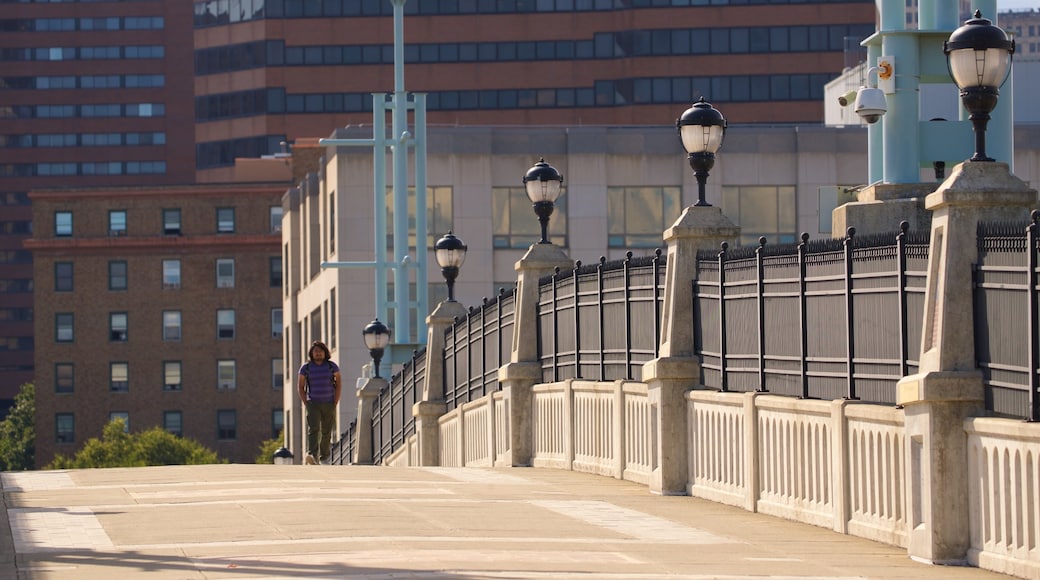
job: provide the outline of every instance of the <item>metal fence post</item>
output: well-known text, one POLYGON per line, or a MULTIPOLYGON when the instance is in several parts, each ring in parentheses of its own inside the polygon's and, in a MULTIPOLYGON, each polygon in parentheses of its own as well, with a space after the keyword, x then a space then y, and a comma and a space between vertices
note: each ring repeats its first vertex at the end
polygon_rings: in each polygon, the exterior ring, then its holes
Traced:
POLYGON ((726 356, 726 339, 727 335, 725 295, 725 270, 726 254, 729 246, 728 242, 723 241, 721 244, 721 249, 718 253, 718 268, 719 326, 719 338, 720 342, 719 346, 720 372, 720 392, 728 392, 728 387, 726 356))
POLYGON ((658 281, 660 274, 660 267, 662 251, 660 247, 655 250, 655 256, 653 260, 653 279, 654 317, 654 358, 659 357, 660 344, 662 327, 661 314, 662 303, 658 281))
POLYGON ((580 358, 581 358, 581 336, 580 311, 579 305, 580 301, 579 272, 582 262, 579 260, 575 262, 573 274, 573 289, 574 301, 573 306, 574 338, 575 342, 574 363, 575 367, 574 376, 579 379, 582 378, 580 358))
POLYGON ((759 392, 769 392, 765 385, 765 332, 764 273, 763 254, 767 239, 765 236, 759 238, 759 246, 755 249, 756 261, 757 283, 757 314, 759 366, 759 384, 756 390, 759 392))
POLYGON ((554 382, 559 381, 559 371, 558 367, 559 363, 559 346, 558 293, 558 282, 560 273, 560 269, 557 265, 554 270, 551 280, 552 288, 552 303, 551 307, 552 317, 552 374, 554 382))
POLYGON ((1029 344, 1029 390, 1030 422, 1040 421, 1040 377, 1037 372, 1037 366, 1040 361, 1040 323, 1038 317, 1037 274, 1038 258, 1037 254, 1038 226, 1040 222, 1040 211, 1033 210, 1030 215, 1031 222, 1027 229, 1028 309, 1030 323, 1029 344))
POLYGON ((900 330, 900 375, 906 377, 909 372, 909 353, 907 293, 906 286, 907 282, 906 271, 907 266, 906 245, 906 239, 909 226, 909 222, 905 220, 899 223, 900 233, 896 236, 897 254, 897 278, 898 300, 898 314, 900 330))
POLYGON ((603 294, 604 289, 603 270, 606 260, 605 256, 600 256, 599 263, 597 269, 597 278, 598 282, 597 293, 598 314, 599 326, 599 349, 600 353, 599 370, 599 381, 605 381, 605 355, 604 342, 605 338, 603 294))
POLYGON ((809 234, 804 231, 801 235, 801 242, 798 246, 799 274, 799 318, 800 352, 801 357, 800 364, 801 398, 805 399, 809 398, 808 367, 807 355, 808 345, 807 310, 806 265, 809 234))
POLYGON ((844 255, 845 309, 847 347, 847 400, 857 400, 855 381, 855 371, 854 360, 855 356, 854 319, 853 280, 853 262, 852 258, 856 231, 855 227, 847 227, 847 235, 843 243, 844 255))
POLYGON ((630 264, 633 254, 630 250, 626 255, 623 266, 624 291, 623 289, 624 303, 625 339, 625 355, 626 359, 625 370, 625 378, 631 380, 633 376, 632 369, 632 346, 630 284, 630 264))

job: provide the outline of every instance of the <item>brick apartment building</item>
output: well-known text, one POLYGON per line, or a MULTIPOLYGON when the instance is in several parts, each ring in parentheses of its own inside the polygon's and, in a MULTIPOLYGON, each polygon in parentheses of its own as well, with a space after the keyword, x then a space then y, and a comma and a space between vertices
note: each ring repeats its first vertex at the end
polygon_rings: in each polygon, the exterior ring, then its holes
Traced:
POLYGON ((281 200, 285 184, 120 188, 39 191, 31 194, 35 228, 33 238, 25 242, 34 259, 36 361, 36 466, 48 464, 56 453, 71 455, 89 438, 99 436, 104 424, 116 416, 126 417, 133 431, 157 426, 200 442, 232 462, 252 462, 261 442, 278 434, 282 423, 281 296, 281 200))

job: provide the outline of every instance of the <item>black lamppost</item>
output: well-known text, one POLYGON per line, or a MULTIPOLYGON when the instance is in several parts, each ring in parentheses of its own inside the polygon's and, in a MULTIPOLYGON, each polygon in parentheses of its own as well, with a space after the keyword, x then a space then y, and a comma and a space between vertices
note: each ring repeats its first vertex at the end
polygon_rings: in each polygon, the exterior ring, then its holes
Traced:
POLYGON ((450 231, 439 239, 434 246, 436 259, 441 268, 442 274, 446 280, 448 291, 448 301, 454 302, 454 284, 466 255, 467 246, 450 231))
POLYGON ((1010 72, 1015 45, 1002 29, 993 25, 991 21, 982 17, 980 11, 976 10, 974 17, 955 30, 944 44, 944 51, 951 76, 960 90, 960 95, 965 108, 969 111, 975 136, 975 153, 968 161, 995 161, 985 155, 985 133, 991 112, 997 104, 1000 86, 1005 82, 1010 72))
POLYGON ((705 200, 705 186, 709 171, 714 165, 716 152, 721 146, 727 123, 721 113, 702 97, 675 122, 684 148, 689 153, 689 162, 698 183, 698 201, 695 206, 711 206, 705 200))
POLYGON ((389 342, 391 333, 390 329, 377 319, 375 319, 366 326, 363 331, 363 336, 366 344, 374 363, 374 377, 380 378, 379 370, 381 361, 386 347, 389 342))
POLYGON ((548 244, 548 228, 549 218, 554 210, 554 205, 560 194, 563 181, 563 176, 552 166, 545 162, 544 158, 540 158, 539 162, 528 170, 523 179, 528 197, 533 204, 534 211, 538 217, 541 228, 541 237, 540 244, 548 244))

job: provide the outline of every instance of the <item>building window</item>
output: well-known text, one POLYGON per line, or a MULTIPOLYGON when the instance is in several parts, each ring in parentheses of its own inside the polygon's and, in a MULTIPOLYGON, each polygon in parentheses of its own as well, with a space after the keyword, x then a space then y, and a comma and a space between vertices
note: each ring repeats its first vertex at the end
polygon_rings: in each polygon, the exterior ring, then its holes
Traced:
POLYGON ((235 336, 235 310, 231 309, 219 309, 217 312, 217 337, 220 339, 233 339, 235 336))
POLYGON ((128 286, 128 266, 126 261, 109 261, 108 266, 109 290, 116 291, 127 290, 128 286))
POLYGON ((69 211, 59 211, 55 213, 55 237, 68 237, 73 235, 73 214, 69 211))
POLYGON ((234 208, 217 208, 216 212, 217 226, 217 233, 235 233, 235 212, 234 208))
POLYGON ((275 439, 281 439, 284 425, 284 410, 281 408, 272 409, 272 433, 271 437, 275 439))
POLYGON ((55 279, 54 290, 57 292, 70 292, 74 290, 73 276, 74 268, 72 262, 55 262, 55 279))
POLYGON ((163 227, 163 233, 166 235, 181 235, 181 210, 177 208, 162 209, 163 227))
POLYGON ((270 233, 279 233, 283 230, 281 225, 283 214, 283 208, 280 206, 270 206, 270 233))
POLYGON ((234 288, 235 284, 235 260, 232 258, 221 258, 216 260, 216 284, 217 288, 234 288))
POLYGON ((181 265, 180 260, 162 260, 163 278, 163 289, 179 289, 181 286, 181 265))
POLYGON ((271 366, 272 380, 272 388, 276 390, 280 390, 284 388, 283 359, 281 358, 273 358, 271 366))
POLYGON ((237 436, 237 424, 236 411, 224 409, 217 412, 217 436, 218 440, 234 440, 237 436))
MULTIPOLYGON (((329 254, 336 254, 336 215, 335 211, 336 207, 335 198, 336 195, 334 189, 328 193, 328 227, 328 250, 329 254)), ((414 199, 412 195, 407 196, 410 202, 414 199)))
MULTIPOLYGON (((449 186, 428 186, 426 198, 427 248, 431 250, 438 239, 444 234, 453 229, 453 188, 449 186)), ((414 193, 414 187, 409 187, 408 192, 408 215, 409 233, 408 240, 409 248, 414 249, 416 245, 415 234, 416 199, 414 193)), ((394 224, 392 188, 388 188, 386 196, 387 200, 387 240, 392 243, 395 224, 394 224)), ((533 216, 530 202, 527 201, 527 211, 533 216)), ((523 192, 523 188, 515 188, 523 192)), ((527 200, 526 193, 522 197, 527 200)), ((537 219, 533 218, 537 227, 537 219)))
POLYGON ((217 360, 218 380, 218 390, 234 390, 236 387, 236 362, 233 360, 217 360))
POLYGON ((127 362, 114 362, 110 364, 110 392, 129 392, 128 368, 129 366, 127 362))
POLYGON ((283 312, 281 308, 273 308, 271 311, 271 332, 272 338, 280 338, 282 333, 283 312))
POLYGON ((330 299, 329 303, 330 313, 329 335, 331 348, 335 349, 337 340, 336 331, 338 324, 336 316, 337 307, 336 306, 336 288, 332 288, 330 291, 330 299))
POLYGON ((269 287, 280 287, 282 283, 283 272, 282 271, 282 262, 280 257, 269 257, 269 287))
POLYGON ((754 245, 762 235, 771 243, 794 243, 797 238, 797 219, 796 188, 792 186, 722 186, 722 212, 741 227, 741 245, 754 245))
POLYGON ((114 312, 110 314, 110 341, 115 342, 128 342, 128 314, 124 312, 114 312))
POLYGON ((125 236, 127 233, 127 212, 124 210, 109 210, 109 236, 125 236))
POLYGON ((130 428, 130 419, 129 412, 123 411, 113 411, 109 413, 109 423, 119 420, 123 422, 124 432, 129 432, 130 428))
POLYGON ((74 363, 55 363, 55 393, 61 394, 74 392, 74 363))
POLYGON ((163 311, 163 341, 180 341, 182 334, 182 323, 180 311, 163 311))
POLYGON ((182 365, 181 361, 163 361, 163 390, 168 391, 180 391, 183 389, 182 374, 182 365))
POLYGON ((183 436, 183 417, 181 411, 164 411, 163 416, 163 427, 165 431, 179 437, 183 436))
POLYGON ((75 429, 73 413, 57 413, 55 416, 55 423, 56 443, 73 443, 75 439, 74 435, 75 429))
POLYGON ((69 343, 74 341, 74 317, 73 313, 58 313, 55 315, 56 337, 56 341, 69 343))
MULTIPOLYGON (((493 244, 495 248, 526 248, 540 240, 541 231, 537 216, 533 212, 532 205, 523 187, 497 187, 492 189, 492 200, 493 244)), ((548 237, 553 244, 563 247, 567 245, 567 195, 562 191, 560 196, 556 202, 554 211, 550 218, 548 237)))
POLYGON ((679 187, 608 187, 607 195, 608 246, 612 248, 654 248, 663 246, 663 232, 674 223, 682 212, 681 192, 679 187))

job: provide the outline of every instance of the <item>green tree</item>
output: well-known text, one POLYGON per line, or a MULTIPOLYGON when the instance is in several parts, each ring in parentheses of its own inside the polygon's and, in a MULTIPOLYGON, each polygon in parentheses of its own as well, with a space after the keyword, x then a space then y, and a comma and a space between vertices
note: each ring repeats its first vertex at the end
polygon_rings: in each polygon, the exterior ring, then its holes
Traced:
POLYGON ((15 402, 8 415, 0 424, 0 471, 17 471, 30 470, 34 468, 35 455, 35 395, 34 384, 26 383, 21 386, 20 391, 15 398, 15 402))
POLYGON ((134 467, 154 465, 191 465, 220 463, 217 453, 192 440, 178 437, 158 427, 132 434, 127 432, 125 420, 117 417, 105 426, 101 439, 91 438, 73 458, 57 455, 48 468, 53 469, 100 468, 109 467, 134 467))
POLYGON ((283 432, 280 432, 277 437, 263 441, 259 446, 258 453, 254 461, 257 464, 273 464, 273 453, 283 446, 283 432))

